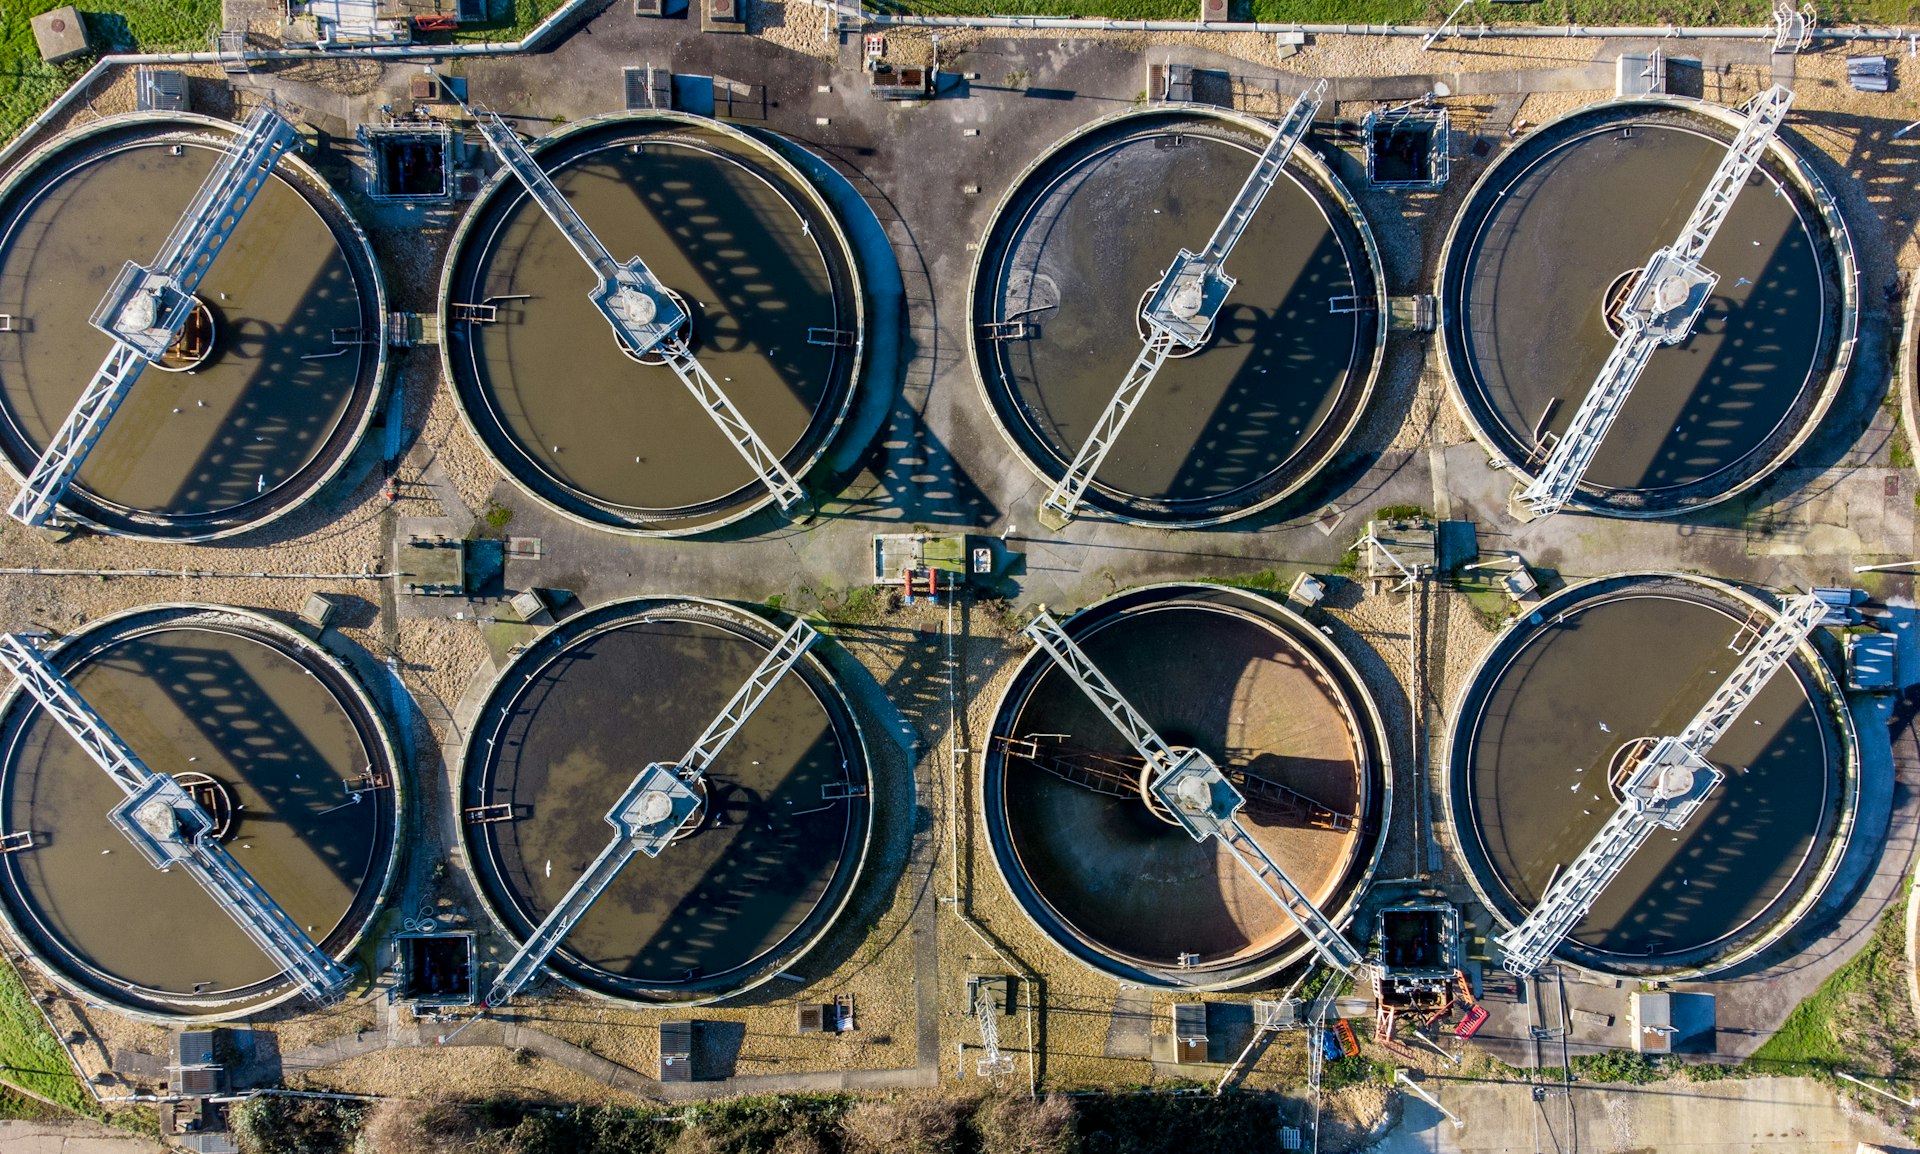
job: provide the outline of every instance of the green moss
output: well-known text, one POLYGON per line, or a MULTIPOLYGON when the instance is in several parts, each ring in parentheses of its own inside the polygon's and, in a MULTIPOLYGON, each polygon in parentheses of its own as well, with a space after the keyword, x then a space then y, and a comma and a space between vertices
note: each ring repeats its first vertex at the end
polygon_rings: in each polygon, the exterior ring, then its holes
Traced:
POLYGON ((1205 583, 1222 585, 1274 593, 1287 593, 1290 583, 1290 576, 1273 569, 1263 569, 1256 572, 1229 577, 1202 577, 1197 580, 1205 583))
POLYGON ((1419 520, 1431 519, 1427 509, 1415 504, 1400 504, 1381 507, 1376 510, 1372 519, 1382 521, 1419 520))

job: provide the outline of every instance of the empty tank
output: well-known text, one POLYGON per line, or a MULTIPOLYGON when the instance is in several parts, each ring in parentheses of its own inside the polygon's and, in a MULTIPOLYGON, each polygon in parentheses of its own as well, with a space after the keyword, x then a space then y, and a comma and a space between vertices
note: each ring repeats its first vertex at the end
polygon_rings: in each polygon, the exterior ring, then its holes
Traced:
MULTIPOLYGON (((1214 990, 1250 983, 1303 957, 1312 947, 1244 869, 1216 841, 1197 843, 1183 830, 1150 812, 1137 786, 1143 761, 1075 683, 1037 648, 1018 665, 998 702, 983 765, 982 811, 996 865, 1026 915, 1068 953, 1121 981, 1214 990)), ((1380 855, 1390 806, 1388 748, 1381 719, 1353 667, 1327 638, 1283 605, 1259 594, 1219 586, 1171 584, 1133 590, 1094 604, 1062 623, 1071 637, 1169 745, 1196 747, 1215 759, 1247 798, 1241 824, 1337 927, 1349 921, 1380 855)))

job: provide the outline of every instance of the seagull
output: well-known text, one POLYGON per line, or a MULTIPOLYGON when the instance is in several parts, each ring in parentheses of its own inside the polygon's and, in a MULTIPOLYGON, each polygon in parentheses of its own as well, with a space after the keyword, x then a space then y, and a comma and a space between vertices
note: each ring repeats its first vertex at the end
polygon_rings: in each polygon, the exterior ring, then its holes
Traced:
POLYGON ((256 490, 257 493, 264 492, 264 474, 260 474, 257 479, 256 490))
POLYGON ((1753 283, 1750 279, 1743 276, 1737 279, 1734 288, 1742 287, 1753 283))
POLYGON ((1613 732, 1608 725, 1603 722, 1599 722, 1599 727, 1603 732, 1610 733, 1613 732))

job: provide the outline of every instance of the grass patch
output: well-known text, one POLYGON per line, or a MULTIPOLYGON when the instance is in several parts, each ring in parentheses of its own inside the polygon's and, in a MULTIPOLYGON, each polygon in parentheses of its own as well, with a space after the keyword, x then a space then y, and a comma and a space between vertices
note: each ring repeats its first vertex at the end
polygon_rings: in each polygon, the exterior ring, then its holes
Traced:
POLYGON ((563 6, 566 0, 488 0, 488 22, 461 26, 453 34, 454 41, 460 43, 512 42, 522 39, 551 14, 563 6))
POLYGON ((1373 521, 1410 521, 1431 520, 1430 515, 1426 509, 1416 504, 1402 504, 1380 507, 1375 511, 1373 521))
MULTIPOLYGON (((221 0, 81 0, 79 6, 92 44, 98 53, 206 49, 221 20, 221 0)), ((61 6, 64 0, 12 0, 0 5, 0 137, 10 139, 93 63, 85 59, 56 66, 42 62, 31 29, 32 17, 61 6)))
POLYGON ((1754 1053, 1753 1065, 1776 1068, 1863 1071, 1888 1076, 1914 1071, 1916 1041, 1913 1015, 1905 975, 1905 908, 1909 895, 1886 912, 1867 945, 1795 1008, 1779 1030, 1754 1053))
POLYGON ((98 1115, 98 1108, 73 1069, 61 1045, 48 1028, 41 1013, 11 965, 0 965, 0 1078, 82 1114, 98 1115))
POLYGON ((490 500, 482 514, 482 518, 488 530, 495 535, 504 531, 514 518, 514 511, 496 500, 490 500))

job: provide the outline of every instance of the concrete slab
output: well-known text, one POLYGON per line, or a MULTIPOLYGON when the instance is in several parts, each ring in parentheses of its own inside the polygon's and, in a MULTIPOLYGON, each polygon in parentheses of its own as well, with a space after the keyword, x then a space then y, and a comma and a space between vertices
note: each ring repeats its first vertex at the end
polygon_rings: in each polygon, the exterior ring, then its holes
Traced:
POLYGON ((78 10, 72 4, 33 16, 30 22, 39 52, 47 63, 56 64, 85 55, 91 50, 84 22, 78 10))
POLYGON ((1668 1082, 1644 1087, 1574 1083, 1571 1099, 1572 1125, 1567 1125, 1568 1103, 1554 1096, 1535 1102, 1528 1084, 1465 1081, 1429 1076, 1423 1086, 1467 1124, 1458 1130, 1428 1105, 1408 1098, 1400 1123, 1369 1150, 1370 1154, 1500 1154, 1543 1151, 1688 1151, 1692 1154, 1850 1154, 1861 1141, 1903 1151, 1911 1144, 1893 1128, 1848 1106, 1827 1087, 1807 1077, 1700 1083, 1668 1082))

